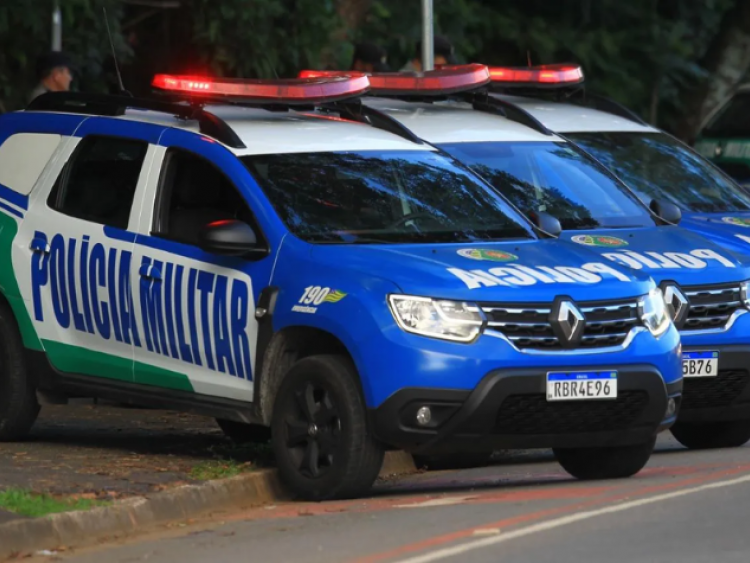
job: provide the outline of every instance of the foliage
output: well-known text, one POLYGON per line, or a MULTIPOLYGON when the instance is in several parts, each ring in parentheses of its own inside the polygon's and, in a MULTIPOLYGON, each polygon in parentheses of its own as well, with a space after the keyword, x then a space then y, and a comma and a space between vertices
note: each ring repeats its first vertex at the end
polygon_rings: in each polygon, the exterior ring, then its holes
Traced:
MULTIPOLYGON (((581 62, 587 75, 587 86, 593 90, 611 96, 664 126, 669 126, 679 113, 681 95, 702 72, 699 61, 717 30, 723 13, 732 5, 732 0, 692 0, 680 2, 665 0, 562 0, 555 2, 539 0, 442 0, 435 3, 437 31, 450 37, 463 61, 479 61, 489 64, 525 65, 529 57, 533 64, 568 61, 581 62)), ((414 46, 421 33, 419 3, 396 0, 374 0, 370 16, 357 36, 383 41, 388 46, 391 64, 396 68, 413 56, 414 46)))
MULTIPOLYGON (((0 100, 8 110, 23 107, 30 90, 36 85, 35 66, 36 58, 50 49, 51 39, 53 0, 16 0, 0 3, 0 100)), ((108 87, 102 71, 111 54, 103 19, 102 7, 106 7, 109 16, 115 43, 121 57, 127 57, 129 52, 121 35, 119 23, 122 13, 122 3, 117 0, 60 0, 63 22, 63 38, 64 50, 70 54, 77 67, 75 88, 98 91, 108 87)))
MULTIPOLYGON (((447 35, 456 46, 459 60, 518 65, 547 62, 576 61, 585 66, 587 88, 616 98, 659 125, 670 129, 680 118, 687 92, 706 74, 700 63, 710 42, 717 34, 724 12, 740 0, 543 0, 441 0, 434 2, 437 32, 447 35)), ((396 70, 414 56, 415 44, 421 35, 421 2, 412 0, 183 0, 181 10, 165 10, 155 18, 172 21, 172 29, 188 30, 162 40, 162 46, 140 51, 137 63, 147 75, 165 64, 153 62, 163 57, 173 61, 172 68, 240 77, 292 77, 302 68, 348 68, 355 41, 366 39, 387 47, 391 65, 396 70), (182 57, 183 65, 173 64, 182 57)), ((18 0, 0 5, 0 98, 10 107, 19 107, 34 83, 33 59, 49 45, 52 0, 18 0)), ((125 9, 121 0, 60 0, 64 14, 64 48, 76 57, 81 72, 76 85, 79 89, 102 90, 112 85, 112 72, 104 72, 109 52, 100 6, 107 5, 121 58, 129 52, 117 23, 122 21, 125 9)), ((140 29, 150 37, 161 36, 159 25, 140 29)))
POLYGON ((237 77, 260 77, 291 76, 304 67, 318 67, 323 59, 333 33, 340 24, 334 0, 210 0, 191 0, 190 9, 193 21, 195 43, 214 72, 237 77))

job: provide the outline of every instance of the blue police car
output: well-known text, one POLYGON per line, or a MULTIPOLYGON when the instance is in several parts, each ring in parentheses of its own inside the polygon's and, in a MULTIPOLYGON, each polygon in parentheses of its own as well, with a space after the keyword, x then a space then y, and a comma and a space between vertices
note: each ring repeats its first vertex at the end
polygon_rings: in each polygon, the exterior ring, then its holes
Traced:
MULTIPOLYGON (((358 97, 370 87, 366 77, 277 81, 244 81, 158 75, 153 84, 173 99, 153 100, 69 93, 40 96, 26 111, 0 116, 0 354, 0 440, 20 439, 32 425, 42 400, 64 401, 69 396, 95 396, 202 413, 217 418, 229 435, 257 436, 270 426, 278 469, 290 489, 307 499, 362 495, 377 477, 387 447, 432 454, 524 447, 553 447, 564 469, 581 478, 626 477, 639 471, 649 459, 656 434, 674 423, 682 386, 679 335, 668 316, 662 294, 650 277, 603 258, 581 245, 549 238, 460 163, 419 140, 396 120, 363 105, 358 97)), ((720 262, 706 250, 692 259, 720 262)))

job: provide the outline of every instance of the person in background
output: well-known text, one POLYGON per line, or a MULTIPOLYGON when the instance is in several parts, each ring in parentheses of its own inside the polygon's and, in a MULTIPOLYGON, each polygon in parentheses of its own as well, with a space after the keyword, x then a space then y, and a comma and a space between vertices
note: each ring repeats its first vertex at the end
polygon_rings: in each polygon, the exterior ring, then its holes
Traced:
POLYGON ((388 72, 387 57, 387 52, 381 47, 373 43, 367 42, 363 42, 355 45, 355 49, 350 70, 369 73, 374 72, 388 72))
POLYGON ((38 82, 36 87, 32 91, 28 100, 29 102, 41 95, 48 92, 69 91, 72 80, 72 64, 70 59, 65 53, 53 51, 40 56, 37 61, 36 68, 38 82))
MULTIPOLYGON (((435 66, 449 64, 455 64, 455 50, 453 45, 446 37, 437 35, 434 38, 434 62, 435 66)), ((415 57, 400 70, 403 72, 422 72, 422 42, 421 40, 416 44, 415 57)))

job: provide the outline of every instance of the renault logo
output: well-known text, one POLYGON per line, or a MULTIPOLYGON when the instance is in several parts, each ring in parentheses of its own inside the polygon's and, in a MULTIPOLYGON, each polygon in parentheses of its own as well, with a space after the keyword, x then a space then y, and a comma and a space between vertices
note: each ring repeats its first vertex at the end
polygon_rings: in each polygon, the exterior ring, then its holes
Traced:
POLYGON ((678 329, 682 327, 688 315, 689 309, 689 303, 687 299, 676 285, 666 284, 663 287, 664 298, 666 307, 675 325, 678 329))
POLYGON ((550 314, 550 324, 562 347, 574 347, 580 344, 583 334, 585 326, 585 319, 583 315, 573 302, 564 298, 556 301, 550 314))

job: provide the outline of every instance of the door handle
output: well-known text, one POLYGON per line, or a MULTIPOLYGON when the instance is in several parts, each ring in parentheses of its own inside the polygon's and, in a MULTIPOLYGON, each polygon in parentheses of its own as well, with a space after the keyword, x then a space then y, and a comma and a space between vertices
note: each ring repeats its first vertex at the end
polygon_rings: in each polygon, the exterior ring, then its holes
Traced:
POLYGON ((46 240, 40 237, 36 237, 32 239, 30 246, 30 250, 35 253, 39 253, 47 255, 51 254, 50 253, 50 247, 46 240))
POLYGON ((161 281, 162 277, 160 270, 152 265, 147 265, 145 264, 140 267, 139 271, 139 275, 143 278, 148 280, 161 281))

